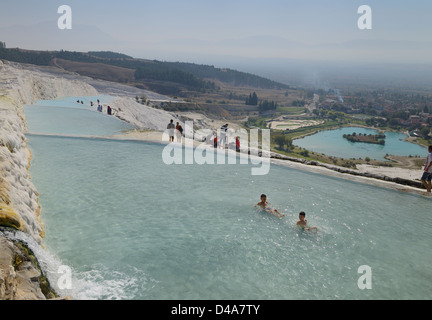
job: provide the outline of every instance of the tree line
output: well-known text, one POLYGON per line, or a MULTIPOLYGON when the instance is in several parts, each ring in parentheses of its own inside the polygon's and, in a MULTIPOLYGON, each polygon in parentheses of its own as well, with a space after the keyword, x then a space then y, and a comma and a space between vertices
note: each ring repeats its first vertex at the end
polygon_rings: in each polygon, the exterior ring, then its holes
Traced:
POLYGON ((369 135, 366 134, 362 135, 362 133, 358 133, 353 132, 352 134, 344 134, 343 137, 344 138, 351 142, 360 142, 377 144, 384 145, 386 136, 384 136, 386 135, 381 133, 376 135, 369 134, 369 135))
POLYGON ((18 49, 9 49, 5 48, 5 44, 3 43, 4 47, 0 46, 0 59, 21 63, 24 63, 38 65, 48 65, 53 58, 51 53, 47 52, 39 52, 25 51, 18 49))
POLYGON ((215 89, 215 84, 210 81, 205 81, 200 79, 196 77, 192 74, 181 70, 175 69, 165 65, 157 63, 146 63, 136 69, 135 74, 135 78, 138 80, 147 79, 152 80, 173 82, 184 85, 196 90, 209 89, 215 89))
POLYGON ((248 97, 246 99, 245 104, 248 105, 254 105, 254 106, 258 105, 258 97, 256 93, 254 92, 252 93, 250 93, 248 97))
POLYGON ((278 105, 273 101, 263 100, 265 101, 261 101, 259 105, 259 112, 263 112, 272 110, 276 110, 276 109, 278 105))
POLYGON ((254 92, 249 94, 249 95, 246 99, 245 104, 248 105, 257 106, 258 104, 258 109, 260 113, 261 113, 272 110, 276 110, 276 109, 278 105, 273 101, 263 100, 259 102, 258 96, 257 96, 256 92, 254 92))

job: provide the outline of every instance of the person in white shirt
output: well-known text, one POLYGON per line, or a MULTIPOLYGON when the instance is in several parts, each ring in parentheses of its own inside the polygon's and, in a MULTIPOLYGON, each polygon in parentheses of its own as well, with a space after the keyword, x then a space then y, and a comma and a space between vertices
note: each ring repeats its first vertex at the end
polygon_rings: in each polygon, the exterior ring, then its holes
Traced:
POLYGON ((173 122, 173 121, 171 118, 169 125, 168 123, 167 128, 169 132, 169 138, 170 142, 173 142, 174 141, 174 137, 175 125, 173 122))
POLYGON ((427 192, 431 192, 431 188, 432 172, 432 144, 428 149, 429 154, 428 155, 426 158, 423 175, 422 174, 421 180, 427 191, 427 192))
POLYGON ((228 124, 226 124, 221 127, 220 140, 220 146, 223 148, 225 148, 226 144, 226 137, 228 128, 228 124))

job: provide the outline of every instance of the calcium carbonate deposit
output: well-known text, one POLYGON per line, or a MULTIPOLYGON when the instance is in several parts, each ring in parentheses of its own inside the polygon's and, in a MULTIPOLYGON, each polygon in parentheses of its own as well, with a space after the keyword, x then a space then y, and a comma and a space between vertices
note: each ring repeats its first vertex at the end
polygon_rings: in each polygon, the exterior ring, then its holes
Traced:
MULTIPOLYGON (((36 243, 41 244, 44 234, 44 229, 40 219, 41 208, 38 201, 38 193, 31 180, 28 170, 30 164, 31 154, 26 142, 27 126, 23 107, 39 100, 50 100, 62 97, 79 96, 94 96, 100 93, 95 87, 87 83, 95 80, 68 73, 63 74, 57 70, 13 63, 0 60, 0 227, 19 230, 30 236, 36 243)), ((37 281, 22 281, 22 277, 34 277, 36 274, 24 275, 20 274, 19 267, 25 268, 24 257, 17 265, 16 260, 18 250, 10 240, 0 233, 0 299, 40 299, 44 298, 37 281)), ((115 97, 115 103, 120 110, 117 115, 140 129, 149 129, 164 130, 168 121, 174 116, 162 110, 158 110, 139 104, 132 98, 126 97, 127 92, 122 91, 122 97, 115 97)), ((33 268, 35 272, 41 275, 37 268, 33 268)))

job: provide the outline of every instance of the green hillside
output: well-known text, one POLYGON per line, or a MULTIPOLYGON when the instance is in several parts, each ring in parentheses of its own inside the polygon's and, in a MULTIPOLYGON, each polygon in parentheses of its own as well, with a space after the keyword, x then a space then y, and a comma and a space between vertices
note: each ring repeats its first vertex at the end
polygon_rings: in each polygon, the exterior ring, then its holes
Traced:
MULTIPOLYGON (((26 63, 38 65, 52 65, 55 59, 60 59, 77 63, 90 64, 101 64, 134 70, 134 80, 138 82, 146 81, 167 82, 180 85, 189 90, 195 91, 212 90, 216 89, 215 84, 211 80, 218 80, 234 86, 247 86, 265 89, 288 89, 289 86, 252 74, 229 69, 223 69, 212 66, 189 63, 160 61, 154 60, 136 59, 124 54, 107 51, 73 52, 74 51, 38 51, 18 49, 8 49, 3 44, 0 48, 0 59, 22 63, 26 63)), ((94 71, 91 75, 82 73, 85 75, 95 76, 94 71)), ((132 79, 127 79, 129 83, 132 79)))

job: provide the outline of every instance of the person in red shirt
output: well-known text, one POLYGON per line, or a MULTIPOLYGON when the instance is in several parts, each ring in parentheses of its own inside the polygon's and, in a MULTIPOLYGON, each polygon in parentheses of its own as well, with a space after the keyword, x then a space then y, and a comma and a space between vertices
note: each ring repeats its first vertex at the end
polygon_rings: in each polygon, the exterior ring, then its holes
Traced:
POLYGON ((240 152, 240 137, 236 137, 236 152, 240 152))

